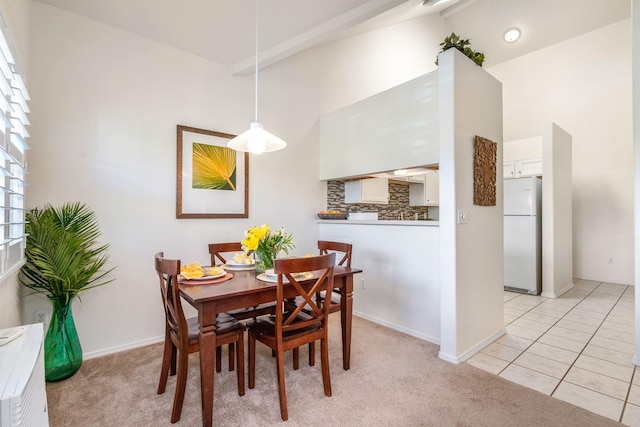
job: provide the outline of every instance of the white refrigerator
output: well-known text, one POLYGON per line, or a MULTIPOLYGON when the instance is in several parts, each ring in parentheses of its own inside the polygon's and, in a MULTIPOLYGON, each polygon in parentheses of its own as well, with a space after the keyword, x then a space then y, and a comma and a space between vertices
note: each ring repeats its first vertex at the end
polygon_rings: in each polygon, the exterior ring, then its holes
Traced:
POLYGON ((537 177, 509 179, 504 180, 504 287, 507 290, 537 295, 541 292, 541 218, 541 179, 537 177))

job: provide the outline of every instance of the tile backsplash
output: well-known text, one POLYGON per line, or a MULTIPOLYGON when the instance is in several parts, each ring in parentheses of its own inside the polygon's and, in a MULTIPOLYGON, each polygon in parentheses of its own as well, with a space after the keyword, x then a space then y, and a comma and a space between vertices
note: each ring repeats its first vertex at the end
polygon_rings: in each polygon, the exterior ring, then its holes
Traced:
POLYGON ((378 212, 378 220, 400 220, 402 216, 405 219, 414 219, 416 214, 422 219, 427 215, 427 218, 437 219, 438 211, 438 207, 414 206, 409 206, 409 185, 396 183, 392 181, 389 182, 389 204, 347 203, 344 202, 345 194, 344 182, 330 179, 327 183, 327 209, 334 209, 346 212, 378 212))

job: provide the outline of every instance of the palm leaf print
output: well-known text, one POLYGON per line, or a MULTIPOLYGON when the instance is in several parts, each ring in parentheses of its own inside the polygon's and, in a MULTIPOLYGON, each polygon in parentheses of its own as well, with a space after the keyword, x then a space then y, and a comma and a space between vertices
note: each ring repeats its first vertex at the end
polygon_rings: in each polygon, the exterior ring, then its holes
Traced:
POLYGON ((193 143, 193 152, 192 156, 193 166, 193 175, 192 188, 205 189, 225 190, 236 191, 236 151, 227 147, 210 145, 197 143, 193 143))

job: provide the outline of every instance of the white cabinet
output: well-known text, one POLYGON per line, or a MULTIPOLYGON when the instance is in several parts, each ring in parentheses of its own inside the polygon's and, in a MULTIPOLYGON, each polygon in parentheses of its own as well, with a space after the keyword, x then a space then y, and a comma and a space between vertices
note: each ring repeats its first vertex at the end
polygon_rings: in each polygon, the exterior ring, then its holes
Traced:
POLYGON ((518 178, 523 177, 539 176, 542 175, 542 158, 533 158, 531 159, 525 159, 516 161, 516 175, 518 178))
POLYGON ((532 158, 530 159, 525 159, 510 161, 505 161, 503 164, 503 179, 518 178, 536 176, 542 176, 542 158, 532 158))
POLYGON ((388 178, 370 178, 368 179, 345 182, 345 203, 363 203, 384 204, 388 204, 389 197, 388 186, 388 178))
POLYGON ((412 184, 409 188, 409 206, 439 206, 439 171, 432 171, 422 175, 421 174, 422 184, 412 184))
POLYGON ((396 176, 389 178, 393 183, 393 181, 401 183, 410 183, 408 184, 417 183, 423 183, 424 179, 422 174, 418 175, 396 176))
POLYGON ((515 178, 515 162, 513 161, 505 161, 503 164, 503 177, 504 179, 508 179, 515 178))

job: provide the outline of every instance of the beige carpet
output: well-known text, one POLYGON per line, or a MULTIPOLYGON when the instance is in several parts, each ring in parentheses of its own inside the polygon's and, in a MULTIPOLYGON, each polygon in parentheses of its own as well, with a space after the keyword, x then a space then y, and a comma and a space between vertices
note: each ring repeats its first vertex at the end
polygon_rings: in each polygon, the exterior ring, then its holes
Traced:
MULTIPOLYGON (((301 368, 294 372, 288 359, 286 377, 289 417, 288 426, 619 426, 613 421, 505 380, 465 364, 453 365, 437 358, 437 346, 355 317, 351 369, 345 372, 342 368, 338 315, 333 315, 330 332, 332 397, 324 397, 318 359, 315 367, 309 367, 306 361, 306 350, 301 351, 301 368)), ((47 384, 50 426, 168 426, 176 378, 171 377, 164 395, 156 395, 162 345, 157 344, 84 362, 77 374, 64 382, 47 384)), ((283 426, 280 418, 275 375, 275 361, 268 350, 258 342, 256 387, 241 397, 237 395, 235 374, 225 369, 215 378, 214 426, 283 426)), ((182 418, 176 425, 193 426, 201 425, 198 355, 194 354, 190 357, 189 376, 182 418)))

